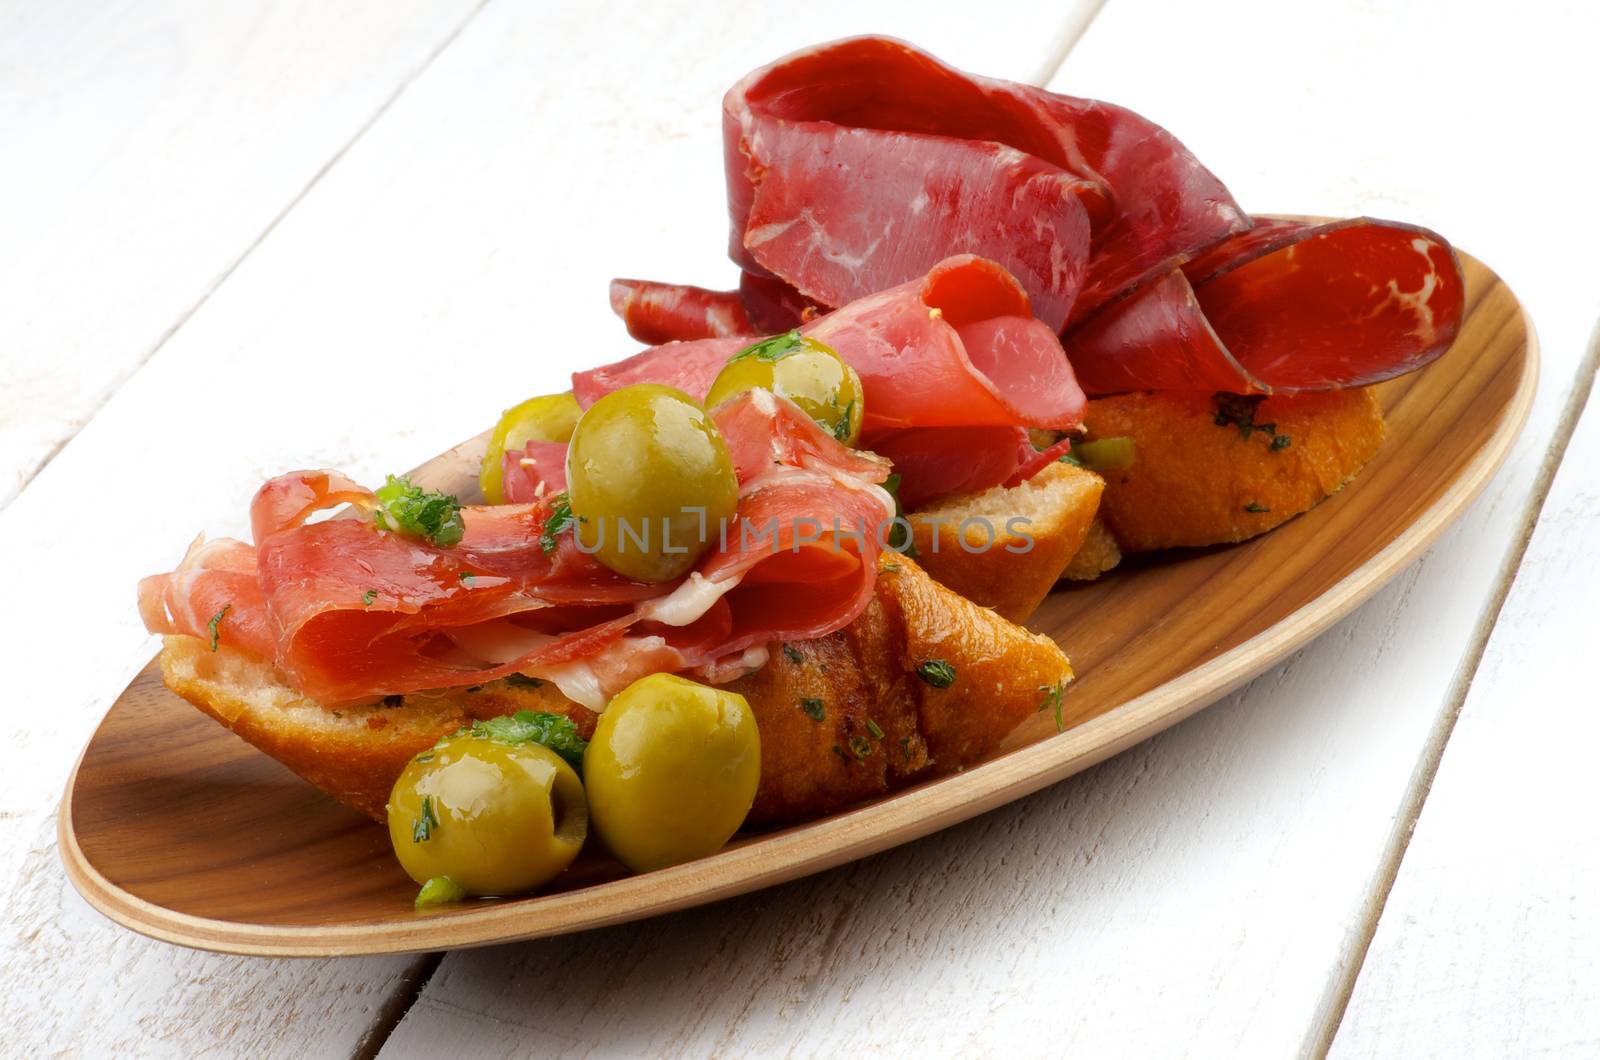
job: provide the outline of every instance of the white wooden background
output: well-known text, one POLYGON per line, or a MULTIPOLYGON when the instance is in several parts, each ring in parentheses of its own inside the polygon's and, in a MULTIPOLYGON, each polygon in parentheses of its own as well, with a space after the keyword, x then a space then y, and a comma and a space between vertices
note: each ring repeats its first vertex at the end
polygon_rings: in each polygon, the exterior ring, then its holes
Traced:
POLYGON ((1590 662, 1600 630, 1600 422, 1580 414, 1597 366, 1590 333, 1600 313, 1596 41, 1600 15, 1590 3, 1477 4, 1458 0, 1028 0, 1016 3, 537 3, 508 0, 235 3, 0 0, 0 657, 7 675, 7 770, 0 792, 0 879, 9 880, 0 959, 9 998, 0 1052, 19 1055, 803 1054, 1333 1056, 1600 1055, 1600 783, 1591 764, 1600 726, 1590 662), (1256 211, 1393 215, 1436 226, 1503 274, 1533 313, 1545 362, 1537 403, 1521 448, 1470 514, 1396 584, 1294 659, 1176 729, 1063 784, 931 838, 810 879, 696 911, 569 938, 412 960, 267 961, 203 955, 144 940, 104 922, 66 885, 53 848, 55 802, 78 748, 152 648, 131 606, 135 577, 171 565, 195 529, 238 533, 253 485, 284 467, 333 464, 367 479, 416 463, 477 430, 514 397, 557 388, 567 370, 629 349, 604 300, 613 273, 726 283, 717 100, 736 75, 799 44, 865 30, 907 36, 961 66, 1132 105, 1176 131, 1256 211))

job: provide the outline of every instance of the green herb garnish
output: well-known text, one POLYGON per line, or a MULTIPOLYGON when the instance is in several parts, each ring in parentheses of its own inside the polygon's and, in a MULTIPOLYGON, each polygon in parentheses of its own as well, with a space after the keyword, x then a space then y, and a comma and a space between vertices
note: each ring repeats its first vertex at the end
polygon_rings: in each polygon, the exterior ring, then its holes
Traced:
POLYGON ((912 756, 910 745, 910 737, 902 738, 898 741, 903 753, 904 758, 909 761, 912 756))
POLYGON ((431 877, 421 888, 414 903, 416 909, 423 909, 441 905, 458 903, 467 897, 466 890, 452 878, 448 876, 431 877))
POLYGON ((209 621, 208 628, 210 635, 209 649, 213 653, 217 651, 220 643, 220 624, 233 605, 229 603, 224 605, 209 621))
POLYGON ((730 358, 729 363, 753 357, 759 361, 771 363, 780 360, 802 348, 804 341, 798 330, 792 330, 786 333, 771 337, 753 344, 743 349, 730 358))
POLYGON ((882 565, 881 570, 882 573, 897 573, 901 572, 902 568, 900 564, 895 562, 890 562, 882 565))
POLYGON ((539 542, 542 552, 547 556, 553 554, 557 548, 559 535, 573 527, 577 521, 571 509, 569 495, 564 491, 552 498, 550 512, 541 531, 539 542))
POLYGON ((916 673, 926 683, 936 688, 949 688, 955 683, 957 676, 955 669, 948 662, 938 659, 930 659, 916 666, 916 673))
POLYGON ((509 686, 536 689, 542 687, 544 682, 540 679, 519 673, 512 673, 503 679, 509 686))
POLYGON ((803 664, 804 660, 804 655, 790 644, 784 643, 781 649, 784 656, 790 663, 797 665, 803 664))
POLYGON ((431 795, 425 795, 422 799, 420 814, 414 820, 412 832, 413 843, 427 842, 431 837, 434 828, 439 827, 439 822, 433 806, 431 795))
POLYGON ((411 484, 408 478, 389 475, 385 484, 374 492, 375 506, 372 513, 375 522, 381 529, 425 539, 437 547, 448 548, 458 544, 464 535, 464 524, 461 517, 461 505, 455 497, 438 492, 429 492, 411 484))
POLYGON ((379 592, 375 589, 368 589, 361 597, 362 601, 365 606, 370 606, 376 599, 379 592))
POLYGON ((872 744, 864 737, 856 735, 850 737, 848 742, 850 750, 858 760, 864 759, 872 752, 872 744))
POLYGON ((1039 713, 1053 709, 1057 731, 1061 732, 1063 728, 1062 703, 1066 681, 1060 681, 1052 685, 1039 686, 1038 690, 1044 697, 1038 709, 1039 713))
POLYGON ((853 399, 846 404, 840 419, 834 427, 832 433, 836 440, 842 443, 849 437, 851 421, 854 407, 853 399))
POLYGON ((884 732, 878 724, 872 719, 868 717, 866 724, 868 731, 874 739, 882 740, 884 736, 884 732))
POLYGON ((557 753, 576 769, 581 769, 584 752, 588 744, 579 734, 571 719, 559 714, 529 711, 519 711, 511 715, 474 722, 452 734, 452 738, 467 735, 480 739, 487 739, 506 744, 538 743, 557 753))
POLYGON ((825 701, 820 698, 809 697, 801 699, 800 704, 801 710, 814 720, 820 722, 825 719, 825 701))
POLYGON ((1275 423, 1256 423, 1255 417, 1261 403, 1266 399, 1266 395, 1242 395, 1219 392, 1213 398, 1217 409, 1213 422, 1218 426, 1232 426, 1238 429, 1242 437, 1247 440, 1255 433, 1260 432, 1270 436, 1269 450, 1275 452, 1288 448, 1291 444, 1290 436, 1277 433, 1275 423))
POLYGON ((1256 502, 1252 501, 1244 506, 1244 511, 1254 514, 1270 513, 1271 509, 1256 502))
POLYGON ((905 520, 904 511, 898 492, 903 477, 897 473, 888 476, 881 487, 894 498, 895 516, 886 543, 889 549, 913 559, 917 558, 917 551, 913 540, 909 532, 909 523, 905 520))
POLYGON ((848 764, 850 760, 843 750, 837 745, 833 745, 831 749, 833 753, 840 757, 842 759, 848 764))

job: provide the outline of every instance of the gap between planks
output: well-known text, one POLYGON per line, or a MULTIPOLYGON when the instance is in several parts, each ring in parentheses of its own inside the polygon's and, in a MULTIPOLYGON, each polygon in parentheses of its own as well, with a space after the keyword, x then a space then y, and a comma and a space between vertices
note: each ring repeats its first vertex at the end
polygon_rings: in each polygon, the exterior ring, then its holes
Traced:
POLYGON ((195 301, 182 311, 125 373, 121 382, 106 393, 77 426, 54 444, 36 466, 25 472, 21 483, 10 500, 0 502, 0 510, 21 495, 34 480, 105 406, 173 337, 209 300, 325 176, 459 36, 487 5, 490 0, 478 0, 466 16, 435 45, 418 65, 404 76, 394 89, 327 160, 202 292, 195 301))
MULTIPOLYGON (((373 1060, 380 1055, 389 1038, 419 998, 443 961, 444 953, 430 953, 422 956, 411 966, 356 1047, 352 1060, 373 1060)), ((329 161, 285 209, 260 235, 211 290, 215 290, 317 182, 382 115, 416 78, 453 42, 490 0, 483 0, 441 44, 329 161)), ((1106 0, 1101 0, 1071 17, 1060 28, 1056 48, 1030 81, 1044 87, 1052 80, 1105 5, 1106 0)), ((210 295, 209 291, 160 341, 165 342, 210 295)))
POLYGON ((1500 568, 1493 593, 1473 633, 1451 685, 1444 707, 1427 739, 1368 895, 1352 948, 1336 974, 1321 1010, 1321 1018, 1310 1028, 1302 1054, 1326 1058, 1341 1025, 1415 829, 1490 638, 1521 566, 1554 480, 1591 395, 1600 364, 1600 322, 1596 323, 1585 358, 1581 361, 1537 475, 1521 524, 1500 568))

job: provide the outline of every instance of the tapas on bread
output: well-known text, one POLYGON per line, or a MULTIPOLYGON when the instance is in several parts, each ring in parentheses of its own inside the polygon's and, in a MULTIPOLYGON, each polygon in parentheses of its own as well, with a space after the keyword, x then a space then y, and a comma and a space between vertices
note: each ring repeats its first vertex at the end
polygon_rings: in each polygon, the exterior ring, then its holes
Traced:
POLYGON ((476 497, 445 496, 398 476, 370 489, 335 471, 297 471, 268 480, 250 506, 251 542, 199 539, 174 571, 143 580, 138 598, 169 688, 336 799, 382 821, 423 906, 535 890, 558 876, 590 842, 640 873, 712 854, 740 830, 808 820, 984 759, 1025 719, 1043 710, 1060 721, 1073 672, 1061 645, 1022 626, 1053 587, 1111 573, 1125 552, 1241 542, 1305 511, 1350 482, 1381 445, 1384 419, 1368 385, 1423 367, 1448 349, 1464 313, 1464 279, 1448 242, 1418 227, 1366 219, 1326 224, 1255 218, 1168 132, 1123 108, 960 72, 900 41, 872 36, 813 47, 749 74, 724 99, 725 152, 737 288, 725 291, 635 280, 612 281, 611 303, 644 351, 573 375, 571 391, 512 404, 489 434, 476 497))

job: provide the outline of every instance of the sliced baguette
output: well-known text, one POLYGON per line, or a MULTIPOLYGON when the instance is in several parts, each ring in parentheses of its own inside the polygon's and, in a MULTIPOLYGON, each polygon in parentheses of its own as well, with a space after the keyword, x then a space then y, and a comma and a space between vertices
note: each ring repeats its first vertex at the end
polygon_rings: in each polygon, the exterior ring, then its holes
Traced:
POLYGON ((980 493, 958 497, 908 515, 919 562, 936 580, 962 596, 1014 622, 1026 622, 1085 543, 1099 506, 1104 483, 1099 475, 1068 463, 1054 463, 1014 488, 996 487, 980 493))
POLYGON ((1218 423, 1218 408, 1211 394, 1178 392, 1132 393, 1089 401, 1084 424, 1091 438, 1132 437, 1135 450, 1132 466, 1108 473, 1100 513, 1123 552, 1239 542, 1258 535, 1304 512, 1345 486, 1377 452, 1385 432, 1381 408, 1371 388, 1266 398, 1253 411, 1255 425, 1272 424, 1271 430, 1241 428, 1236 422, 1218 423))
MULTIPOLYGON (((928 775, 956 770, 991 752, 1053 689, 1072 679, 1070 664, 1054 641, 1027 632, 937 584, 909 559, 886 557, 873 603, 851 626, 830 636, 774 649, 766 667, 729 685, 749 698, 762 738, 762 777, 750 823, 773 824, 813 818, 928 775), (935 659, 949 664, 957 678, 948 688, 937 688, 917 676, 917 667, 935 659), (809 699, 821 700, 821 721, 807 711, 809 699)), ((333 797, 382 821, 390 789, 408 760, 469 721, 529 709, 570 716, 584 737, 592 734, 597 715, 563 697, 553 685, 498 681, 467 689, 392 697, 375 704, 330 710, 297 694, 274 665, 222 644, 214 651, 199 638, 167 637, 160 660, 166 685, 190 703, 333 797)))

